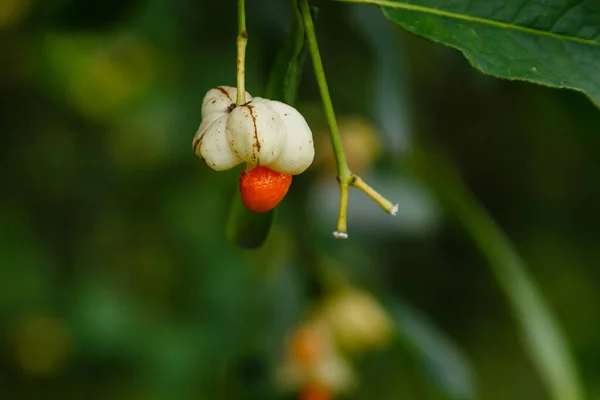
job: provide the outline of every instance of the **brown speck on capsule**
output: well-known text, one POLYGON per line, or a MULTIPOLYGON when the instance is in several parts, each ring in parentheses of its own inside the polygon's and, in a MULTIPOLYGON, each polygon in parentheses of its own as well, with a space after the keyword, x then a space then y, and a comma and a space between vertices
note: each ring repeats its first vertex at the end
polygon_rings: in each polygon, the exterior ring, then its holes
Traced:
POLYGON ((196 152, 196 149, 199 144, 201 140, 201 138, 196 138, 198 139, 194 140, 193 145, 193 151, 196 152))
MULTIPOLYGON (((259 153, 261 149, 261 144, 258 136, 258 132, 256 120, 256 116, 255 116, 253 111, 254 107, 250 105, 247 105, 248 110, 251 117, 253 121, 254 129, 254 136, 255 140, 252 146, 257 149, 259 153)), ((255 159, 257 161, 256 164, 259 164, 257 155, 255 159)))
POLYGON ((230 148, 234 154, 238 156, 239 158, 239 153, 235 147, 234 145, 234 141, 232 141, 234 140, 230 141, 230 148))
POLYGON ((226 89, 224 87, 220 86, 219 85, 216 89, 218 90, 226 96, 231 100, 233 101, 233 100, 226 89))

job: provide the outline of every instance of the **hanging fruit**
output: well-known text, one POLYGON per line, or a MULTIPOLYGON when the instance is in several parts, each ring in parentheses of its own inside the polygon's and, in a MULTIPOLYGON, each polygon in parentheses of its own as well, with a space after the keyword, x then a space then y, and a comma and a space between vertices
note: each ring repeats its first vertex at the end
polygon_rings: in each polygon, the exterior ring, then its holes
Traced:
POLYGON ((315 153, 312 133, 304 117, 294 108, 282 102, 252 96, 246 92, 245 97, 247 102, 237 107, 235 103, 237 89, 233 87, 219 86, 208 91, 204 98, 202 108, 202 121, 193 139, 193 149, 196 155, 204 160, 209 167, 216 171, 225 171, 245 162, 247 166, 240 176, 240 188, 243 202, 252 212, 266 212, 274 208, 286 195, 292 180, 292 175, 297 175, 305 171, 313 162, 315 153))
POLYGON ((202 112, 203 119, 193 139, 193 149, 196 155, 204 160, 209 167, 217 171, 228 170, 244 162, 251 166, 263 166, 277 172, 293 175, 301 174, 312 164, 314 157, 314 147, 312 133, 304 117, 294 108, 282 102, 252 96, 246 92, 246 104, 235 106, 236 88, 220 86, 208 91, 203 101, 202 112))

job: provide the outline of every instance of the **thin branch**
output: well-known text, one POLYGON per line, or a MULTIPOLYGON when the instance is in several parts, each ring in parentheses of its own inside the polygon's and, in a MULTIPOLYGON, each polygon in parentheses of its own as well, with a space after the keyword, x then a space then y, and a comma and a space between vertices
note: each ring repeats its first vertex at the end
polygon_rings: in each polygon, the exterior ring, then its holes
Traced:
POLYGON ((353 174, 347 163, 337 122, 331 98, 328 87, 320 53, 317 42, 315 30, 308 2, 308 0, 300 0, 300 7, 306 34, 309 49, 313 63, 314 70, 323 103, 326 118, 330 132, 330 137, 335 157, 337 169, 337 175, 340 187, 340 202, 337 226, 337 230, 333 234, 333 236, 340 239, 344 239, 348 238, 347 229, 347 215, 349 188, 350 185, 354 186, 363 191, 370 197, 383 207, 388 213, 395 215, 399 206, 393 204, 382 196, 367 184, 359 177, 353 174))
POLYGON ((245 64, 246 50, 248 38, 248 34, 246 29, 245 12, 245 0, 238 0, 238 35, 236 40, 237 50, 237 94, 236 105, 239 106, 245 103, 245 64))

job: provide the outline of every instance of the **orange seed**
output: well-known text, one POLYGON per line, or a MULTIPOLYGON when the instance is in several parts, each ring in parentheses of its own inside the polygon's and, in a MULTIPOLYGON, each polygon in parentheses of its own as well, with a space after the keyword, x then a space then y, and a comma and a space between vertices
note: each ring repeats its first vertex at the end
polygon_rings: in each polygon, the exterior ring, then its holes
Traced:
POLYGON ((292 176, 288 174, 277 172, 263 166, 258 166, 247 172, 243 171, 240 176, 239 183, 242 201, 249 210, 258 213, 268 212, 280 203, 287 193, 292 181, 292 176))
POLYGON ((300 400, 332 400, 333 397, 330 390, 325 386, 321 384, 314 384, 309 384, 304 387, 299 396, 300 400))

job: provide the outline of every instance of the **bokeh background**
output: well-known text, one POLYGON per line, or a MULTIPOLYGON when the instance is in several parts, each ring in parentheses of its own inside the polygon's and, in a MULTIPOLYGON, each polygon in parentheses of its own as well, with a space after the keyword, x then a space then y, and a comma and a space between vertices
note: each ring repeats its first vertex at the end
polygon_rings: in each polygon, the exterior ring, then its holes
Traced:
MULTIPOLYGON (((434 138, 450 156, 468 186, 515 243, 564 331, 590 399, 600 397, 600 121, 600 112, 581 94, 491 78, 474 70, 459 52, 410 36, 385 20, 378 9, 321 1, 317 27, 322 54, 351 167, 387 197, 399 203, 400 212, 394 219, 358 191, 350 192, 349 241, 333 240, 339 195, 325 121, 310 64, 305 67, 297 104, 315 133, 317 158, 311 170, 295 179, 265 246, 257 251, 242 250, 225 240, 225 225, 239 170, 217 173, 207 168, 191 151, 191 140, 200 122, 201 101, 207 90, 218 85, 235 85, 236 6, 234 1, 136 0, 91 2, 62 0, 0 0, 0 188, 0 399, 289 399, 298 397, 275 377, 285 361, 289 335, 323 299, 322 291, 311 290, 330 275, 376 300, 404 338, 346 359, 355 374, 354 388, 341 399, 546 399, 550 398, 519 337, 519 326, 486 262, 461 227, 447 217, 427 188, 404 172, 402 158, 419 134, 434 138)), ((286 1, 248 0, 248 91, 261 96, 275 55, 291 23, 286 1)))

